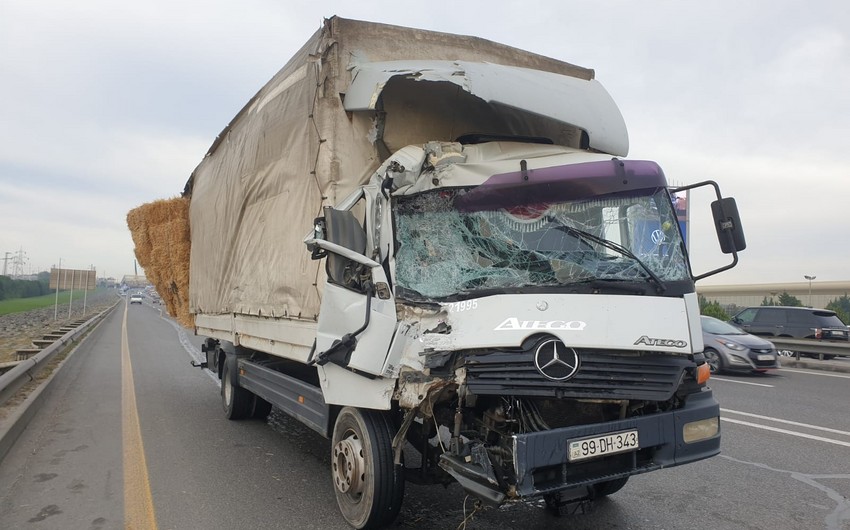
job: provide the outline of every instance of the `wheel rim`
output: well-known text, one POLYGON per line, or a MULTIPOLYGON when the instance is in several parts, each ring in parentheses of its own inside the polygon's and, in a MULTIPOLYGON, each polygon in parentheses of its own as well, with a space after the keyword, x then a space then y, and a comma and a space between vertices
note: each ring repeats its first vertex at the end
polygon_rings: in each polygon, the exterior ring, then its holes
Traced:
POLYGON ((365 470, 365 459, 363 455, 362 443, 355 433, 348 432, 346 437, 341 440, 333 447, 333 470, 334 482, 338 490, 352 499, 359 499, 364 490, 365 470))
POLYGON ((226 374, 223 383, 223 388, 225 403, 229 405, 231 402, 233 390, 232 385, 230 381, 229 374, 226 374))
POLYGON ((712 351, 705 351, 706 362, 708 363, 711 373, 717 373, 719 369, 719 359, 718 354, 712 351))

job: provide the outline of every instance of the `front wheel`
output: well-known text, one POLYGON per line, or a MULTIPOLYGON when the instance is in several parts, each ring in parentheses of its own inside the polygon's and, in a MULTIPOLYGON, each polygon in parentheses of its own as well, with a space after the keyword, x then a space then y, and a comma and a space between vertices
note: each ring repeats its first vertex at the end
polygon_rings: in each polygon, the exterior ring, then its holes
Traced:
POLYGON ((718 352, 712 349, 707 349, 703 352, 712 374, 720 373, 723 369, 723 363, 721 358, 718 352))
POLYGON ((389 524, 396 518, 401 506, 404 490, 403 469, 393 463, 392 439, 394 430, 385 414, 375 411, 346 407, 341 410, 335 424, 332 441, 332 475, 337 503, 343 516, 349 524, 356 528, 378 528, 389 524))

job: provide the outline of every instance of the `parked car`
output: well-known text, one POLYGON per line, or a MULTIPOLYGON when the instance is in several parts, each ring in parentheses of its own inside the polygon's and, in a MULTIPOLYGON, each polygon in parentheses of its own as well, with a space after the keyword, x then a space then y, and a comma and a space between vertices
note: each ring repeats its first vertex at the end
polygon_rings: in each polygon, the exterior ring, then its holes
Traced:
POLYGON ((137 304, 142 304, 142 298, 141 294, 135 293, 130 296, 130 304, 139 303, 137 304))
MULTIPOLYGON (((746 308, 732 317, 731 322, 745 331, 755 335, 770 337, 785 337, 799 339, 846 342, 850 339, 848 328, 833 311, 824 309, 795 307, 773 306, 759 306, 746 308)), ((832 359, 835 355, 819 355, 823 359, 832 359)), ((800 353, 815 356, 817 354, 800 353)))
POLYGON ((748 333, 728 323, 709 316, 701 316, 701 324, 703 332, 704 352, 712 373, 718 373, 724 371, 763 372, 780 367, 777 350, 771 342, 748 333))

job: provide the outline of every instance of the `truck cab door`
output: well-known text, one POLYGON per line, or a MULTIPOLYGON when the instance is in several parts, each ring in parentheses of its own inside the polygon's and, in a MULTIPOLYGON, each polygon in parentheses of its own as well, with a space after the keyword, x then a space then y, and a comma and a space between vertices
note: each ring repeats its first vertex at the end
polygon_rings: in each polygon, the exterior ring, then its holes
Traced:
POLYGON ((381 264, 365 255, 366 249, 372 247, 372 242, 363 225, 370 216, 357 214, 370 211, 372 198, 364 194, 351 208, 343 210, 324 208, 324 219, 317 220, 321 228, 313 239, 306 242, 314 256, 326 258, 327 281, 324 286, 317 329, 316 346, 311 361, 321 366, 329 362, 350 370, 373 376, 380 375, 395 331, 397 321, 394 301, 389 289, 385 271, 381 264))

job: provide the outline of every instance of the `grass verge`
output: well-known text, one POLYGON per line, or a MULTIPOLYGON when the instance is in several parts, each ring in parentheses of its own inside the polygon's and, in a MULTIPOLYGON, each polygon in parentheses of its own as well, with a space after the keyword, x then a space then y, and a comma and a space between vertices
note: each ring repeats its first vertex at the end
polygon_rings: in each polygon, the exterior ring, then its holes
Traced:
MULTIPOLYGON (((22 312, 41 308, 54 306, 56 303, 56 293, 37 297, 10 299, 0 301, 0 315, 22 312)), ((58 301, 59 304, 67 304, 71 298, 71 291, 59 292, 58 301)), ((84 290, 73 291, 73 303, 83 303, 84 297, 84 290)), ((90 291, 87 296, 90 296, 94 291, 90 291)))

